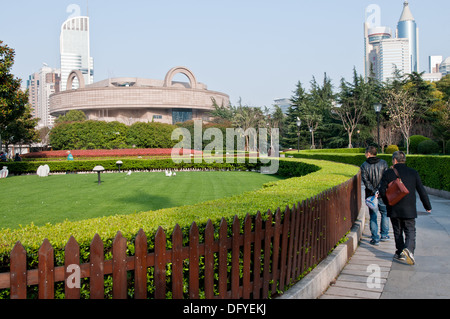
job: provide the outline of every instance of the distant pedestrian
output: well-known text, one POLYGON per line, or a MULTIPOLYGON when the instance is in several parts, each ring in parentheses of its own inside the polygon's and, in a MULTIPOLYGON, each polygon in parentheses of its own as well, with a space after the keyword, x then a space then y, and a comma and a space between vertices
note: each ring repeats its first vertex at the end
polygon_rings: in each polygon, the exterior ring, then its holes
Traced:
MULTIPOLYGON (((419 195, 421 202, 428 213, 431 213, 431 204, 427 193, 422 183, 419 175, 417 171, 406 166, 406 156, 404 152, 397 151, 392 155, 393 168, 395 168, 402 182, 408 190, 410 192, 393 206, 387 205, 388 218, 390 217, 394 233, 396 249, 394 259, 404 261, 411 265, 415 264, 414 254, 416 243, 416 220, 417 216, 416 199, 416 190, 419 195)), ((389 183, 397 179, 396 172, 391 168, 384 173, 381 183, 380 190, 380 194, 387 204, 386 191, 389 183)))
POLYGON ((66 152, 68 153, 67 160, 69 161, 73 161, 74 160, 73 156, 70 151, 66 152))
POLYGON ((20 153, 16 153, 15 156, 14 161, 19 162, 17 161, 22 161, 22 159, 20 155, 18 154, 20 153))
POLYGON ((1 153, 0 151, 0 162, 6 162, 7 160, 6 154, 2 151, 1 153))
POLYGON ((386 206, 381 197, 378 196, 380 183, 384 172, 388 169, 388 165, 386 161, 377 157, 377 148, 373 146, 366 147, 365 155, 367 159, 361 166, 361 174, 362 180, 365 186, 365 198, 367 198, 376 195, 378 199, 378 208, 376 210, 369 208, 370 222, 371 238, 370 244, 375 245, 379 245, 380 240, 385 241, 389 240, 389 219, 387 216, 387 211, 386 206), (378 235, 378 223, 377 219, 379 211, 381 216, 380 235, 378 235))

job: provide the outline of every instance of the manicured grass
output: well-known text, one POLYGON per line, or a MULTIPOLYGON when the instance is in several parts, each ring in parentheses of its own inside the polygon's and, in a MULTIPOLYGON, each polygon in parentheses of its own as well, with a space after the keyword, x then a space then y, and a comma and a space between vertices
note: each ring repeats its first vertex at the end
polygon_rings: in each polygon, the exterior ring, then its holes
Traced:
POLYGON ((179 172, 173 177, 166 177, 163 171, 155 173, 133 173, 129 176, 125 173, 101 174, 102 185, 97 184, 98 179, 96 174, 80 174, 56 175, 43 178, 36 176, 15 176, 0 180, 0 229, 5 228, 13 229, 33 223, 37 226, 62 222, 67 219, 71 221, 75 221, 105 216, 136 213, 198 203, 239 194, 261 188, 264 183, 276 181, 281 177, 250 172, 179 172))

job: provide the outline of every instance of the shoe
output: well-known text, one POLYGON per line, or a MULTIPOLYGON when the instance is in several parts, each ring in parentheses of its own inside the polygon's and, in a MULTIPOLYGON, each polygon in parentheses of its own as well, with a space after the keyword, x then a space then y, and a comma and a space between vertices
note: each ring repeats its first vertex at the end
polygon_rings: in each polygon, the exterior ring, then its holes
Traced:
POLYGON ((406 261, 407 258, 406 257, 404 253, 403 252, 400 254, 395 253, 393 259, 394 257, 394 260, 402 261, 402 262, 406 261))
POLYGON ((380 241, 385 242, 390 240, 390 236, 384 236, 386 237, 381 237, 380 241))
POLYGON ((372 239, 370 242, 370 244, 375 246, 379 246, 379 242, 372 239))
POLYGON ((406 248, 405 248, 402 253, 403 254, 404 254, 406 258, 406 262, 410 265, 414 265, 415 264, 415 260, 413 254, 414 253, 412 253, 406 248))

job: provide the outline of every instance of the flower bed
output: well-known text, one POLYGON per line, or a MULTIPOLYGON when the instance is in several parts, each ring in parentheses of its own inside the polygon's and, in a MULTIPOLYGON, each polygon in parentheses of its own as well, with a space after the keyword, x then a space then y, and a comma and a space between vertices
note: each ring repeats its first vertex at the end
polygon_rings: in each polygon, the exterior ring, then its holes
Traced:
MULTIPOLYGON (((74 157, 80 157, 84 158, 89 157, 112 157, 153 156, 171 156, 173 148, 165 148, 163 149, 123 149, 101 150, 72 150, 71 152, 74 157)), ((57 151, 48 151, 36 152, 25 154, 21 157, 28 159, 35 158, 62 158, 67 157, 67 150, 61 150, 57 151)), ((202 153, 201 151, 191 150, 184 150, 184 152, 190 152, 190 154, 202 153)), ((183 153, 182 149, 178 149, 180 155, 184 154, 183 153)))

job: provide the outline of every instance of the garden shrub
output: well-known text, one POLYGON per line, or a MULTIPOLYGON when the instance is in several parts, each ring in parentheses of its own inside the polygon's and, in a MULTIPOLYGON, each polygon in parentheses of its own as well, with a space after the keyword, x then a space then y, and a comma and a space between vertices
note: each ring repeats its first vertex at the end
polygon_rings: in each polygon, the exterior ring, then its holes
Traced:
POLYGON ((396 151, 399 151, 399 147, 396 145, 388 145, 390 146, 386 147, 385 152, 385 154, 392 154, 396 151))
POLYGON ((89 121, 77 122, 63 122, 54 126, 50 132, 50 143, 54 149, 59 150, 88 149, 109 149, 126 148, 126 139, 128 128, 125 124, 117 122, 118 121, 110 122, 87 120, 89 121))
POLYGON ((425 140, 419 143, 417 147, 417 153, 420 154, 438 154, 440 149, 439 150, 439 145, 435 142, 433 140, 429 139, 430 140, 425 140))
MULTIPOLYGON (((104 243, 105 252, 109 252, 105 259, 111 258, 110 252, 115 235, 120 231, 124 237, 128 239, 128 249, 130 254, 134 253, 133 241, 139 230, 143 229, 147 236, 149 250, 154 247, 153 239, 159 226, 163 227, 167 235, 171 234, 176 224, 180 226, 186 239, 191 225, 195 220, 202 234, 208 220, 212 221, 217 230, 221 219, 225 218, 230 226, 235 215, 243 221, 247 214, 254 216, 259 211, 264 214, 269 209, 274 212, 278 207, 283 208, 312 197, 326 190, 343 183, 357 174, 359 169, 353 166, 341 164, 303 159, 284 159, 279 161, 281 174, 297 174, 291 178, 273 182, 258 190, 230 197, 187 206, 177 207, 127 215, 119 215, 92 219, 74 222, 67 221, 53 225, 48 224, 41 227, 30 225, 13 230, 8 229, 0 231, 0 272, 9 272, 9 254, 16 242, 20 240, 27 252, 27 260, 29 269, 36 268, 39 248, 45 238, 49 240, 54 250, 55 262, 57 266, 64 265, 64 247, 71 235, 75 237, 80 247, 80 260, 83 264, 89 261, 89 247, 94 235, 98 234, 104 243)), ((259 165, 247 162, 243 164, 233 164, 243 169, 253 169, 259 165)), ((64 287, 56 288, 55 295, 62 296, 64 287)), ((158 162, 162 169, 169 163, 163 160, 158 162)), ((211 167, 224 167, 225 164, 216 164, 211 167)), ((168 248, 171 240, 168 236, 168 248)), ((195 165, 186 163, 184 165, 195 165)), ((106 293, 109 299, 110 294, 106 293)))
POLYGON ((411 154, 418 154, 418 145, 423 141, 428 140, 430 139, 426 137, 421 135, 414 135, 410 137, 410 144, 409 149, 411 154))
POLYGON ((148 123, 141 122, 137 122, 132 125, 128 128, 126 139, 127 144, 139 148, 171 148, 179 141, 172 141, 171 136, 174 129, 173 125, 166 124, 154 122, 148 123))
MULTIPOLYGON (((406 165, 418 171, 419 174, 424 185, 436 189, 450 191, 450 156, 412 155, 407 155, 406 160, 406 165)), ((304 158, 330 161, 360 166, 366 159, 363 154, 337 154, 329 153, 325 154, 301 152, 288 152, 285 156, 293 156, 297 158, 304 158)), ((377 156, 386 161, 390 167, 392 164, 392 155, 388 154, 378 154, 377 156)))

